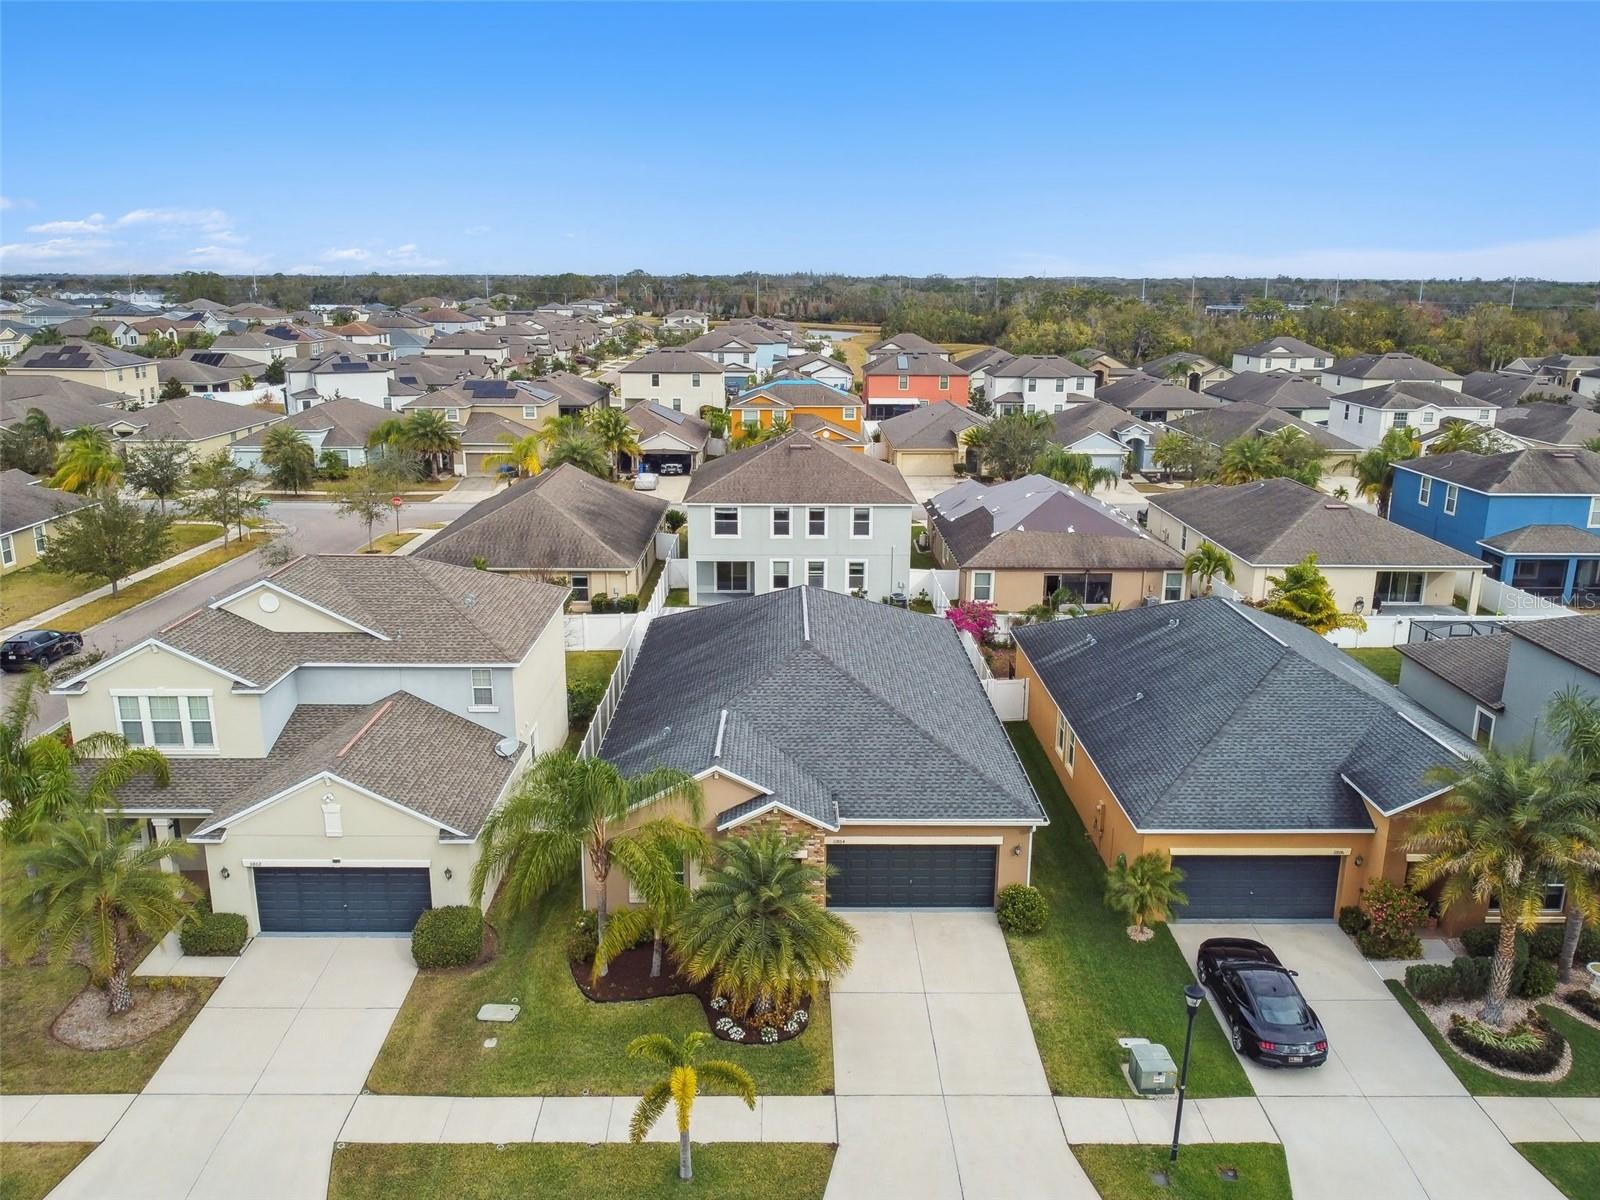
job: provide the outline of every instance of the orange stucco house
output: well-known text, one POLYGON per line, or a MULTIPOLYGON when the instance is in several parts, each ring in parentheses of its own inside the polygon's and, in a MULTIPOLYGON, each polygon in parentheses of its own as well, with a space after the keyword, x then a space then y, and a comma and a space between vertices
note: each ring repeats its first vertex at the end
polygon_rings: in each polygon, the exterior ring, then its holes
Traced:
POLYGON ((774 380, 743 392, 728 405, 730 428, 741 426, 767 428, 780 421, 851 450, 864 451, 867 441, 863 428, 865 407, 861 397, 815 380, 787 378, 774 380))
POLYGON ((884 420, 911 410, 918 405, 947 401, 966 408, 969 403, 969 372, 940 353, 922 352, 887 352, 869 360, 864 368, 864 396, 867 402, 869 420, 884 420))

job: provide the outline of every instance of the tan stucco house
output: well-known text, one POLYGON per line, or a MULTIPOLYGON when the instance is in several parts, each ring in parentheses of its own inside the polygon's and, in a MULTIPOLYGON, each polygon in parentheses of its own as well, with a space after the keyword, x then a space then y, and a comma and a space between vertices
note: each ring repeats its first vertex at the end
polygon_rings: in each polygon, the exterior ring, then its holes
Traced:
MULTIPOLYGON (((828 903, 837 907, 991 907, 1000 886, 1029 880, 1033 832, 1048 821, 949 621, 813 587, 794 587, 718 606, 659 617, 652 622, 599 753, 631 776, 657 766, 674 767, 698 779, 704 788, 704 828, 718 839, 771 823, 804 836, 803 856, 835 868, 827 886, 828 903)), ((628 903, 628 879, 614 869, 607 884, 612 905, 628 903)), ((634 819, 657 817, 660 809, 644 806, 634 819)))
POLYGON ((562 588, 409 557, 329 556, 305 557, 231 592, 60 684, 74 736, 106 731, 163 752, 172 764, 169 787, 138 779, 118 791, 122 815, 147 820, 150 836, 182 838, 195 852, 175 864, 202 882, 214 910, 243 913, 252 932, 407 932, 427 907, 467 902, 481 825, 531 756, 563 745, 567 733, 562 588))
POLYGON ((7 365, 7 373, 22 377, 42 375, 110 390, 133 402, 149 402, 159 398, 161 386, 155 361, 130 352, 87 341, 70 340, 60 344, 32 346, 11 358, 7 365))
POLYGON ((92 507, 99 502, 92 498, 50 488, 31 475, 16 469, 0 470, 0 572, 8 572, 34 565, 44 551, 52 531, 60 520, 85 507, 92 507))
POLYGON ((882 421, 878 428, 885 459, 907 477, 953 477, 960 471, 976 470, 977 454, 966 445, 964 438, 968 430, 987 425, 989 419, 969 409, 947 401, 939 401, 919 407, 882 421))

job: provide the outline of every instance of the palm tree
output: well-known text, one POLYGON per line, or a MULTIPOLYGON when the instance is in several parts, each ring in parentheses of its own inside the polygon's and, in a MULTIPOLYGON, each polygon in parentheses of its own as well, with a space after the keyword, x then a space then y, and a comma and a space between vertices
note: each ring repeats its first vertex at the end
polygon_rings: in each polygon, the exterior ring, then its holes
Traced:
POLYGON ((587 430, 587 422, 582 413, 572 413, 549 418, 537 429, 542 445, 551 446, 564 439, 583 435, 587 430))
POLYGON ((1130 864, 1125 855, 1119 855, 1116 864, 1106 877, 1105 900, 1106 906, 1128 917, 1132 922, 1127 935, 1134 941, 1148 941, 1154 935, 1148 924, 1167 919, 1173 908, 1188 902, 1187 896, 1179 887, 1185 877, 1182 871, 1174 867, 1167 855, 1158 850, 1139 855, 1130 864))
POLYGON ((1120 476, 1115 470, 1096 466, 1092 455, 1071 453, 1060 446, 1051 446, 1039 455, 1033 466, 1034 472, 1089 493, 1099 486, 1114 486, 1120 476))
POLYGON ((36 476, 53 471, 59 443, 63 435, 51 423, 47 415, 38 407, 30 407, 21 420, 0 432, 0 467, 19 469, 36 476))
POLYGON ((612 460, 612 475, 615 479, 619 455, 626 454, 636 459, 639 454, 638 431, 620 408, 605 407, 594 411, 588 423, 588 429, 603 445, 612 460))
POLYGON ((515 916, 567 875, 574 861, 586 861, 595 890, 599 934, 604 939, 608 922, 607 884, 619 843, 630 840, 675 837, 687 842, 697 830, 703 807, 699 783, 679 770, 657 767, 629 779, 614 764, 596 758, 580 759, 565 750, 540 755, 518 781, 504 804, 488 816, 481 833, 482 852, 471 877, 473 902, 480 905, 490 880, 501 879, 508 913, 515 916), (618 828, 638 807, 648 804, 658 809, 682 804, 690 816, 689 823, 664 814, 625 831, 618 828))
POLYGON ((1216 577, 1221 576, 1227 584, 1232 585, 1235 581, 1234 563, 1228 553, 1209 541, 1202 541, 1199 546, 1185 557, 1183 567, 1186 575, 1194 577, 1201 586, 1201 595, 1211 595, 1216 577))
POLYGON ((1439 901, 1442 912, 1462 901, 1498 905, 1502 922, 1481 1017, 1486 1023, 1503 1025, 1519 930, 1530 931, 1537 926, 1548 878, 1580 866, 1592 871, 1600 867, 1600 824, 1595 819, 1594 786, 1565 758, 1534 759, 1525 751, 1502 753, 1490 747, 1458 765, 1435 768, 1425 778, 1451 792, 1418 818, 1405 848, 1427 856, 1414 866, 1414 885, 1419 891, 1443 880, 1439 901))
POLYGON ((689 863, 709 858, 712 842, 702 830, 679 823, 654 823, 637 837, 618 839, 613 846, 613 859, 626 873, 632 890, 642 898, 639 906, 622 909, 611 915, 595 955, 593 973, 597 977, 605 973, 611 960, 646 937, 653 938, 651 978, 660 977, 663 963, 663 946, 666 932, 691 897, 686 882, 689 863))
POLYGON ((1324 471, 1323 451, 1310 436, 1296 426, 1286 424, 1265 438, 1278 464, 1280 472, 1309 486, 1316 486, 1324 471))
POLYGON ((275 486, 289 489, 297 495, 302 486, 310 483, 314 476, 316 463, 315 454, 309 442, 300 430, 283 421, 270 427, 263 436, 260 456, 275 486))
MULTIPOLYGON (((1600 702, 1574 688, 1568 688, 1557 694, 1550 703, 1548 713, 1551 726, 1562 739, 1567 757, 1600 794, 1600 702)), ((1573 965, 1585 923, 1600 924, 1600 876, 1575 865, 1575 869, 1564 872, 1566 916, 1562 945, 1558 960, 1559 977, 1562 983, 1570 982, 1573 965)))
POLYGON ((586 430, 579 433, 560 438, 551 443, 544 459, 544 465, 548 468, 569 464, 601 479, 610 479, 613 460, 599 439, 586 430))
POLYGON ((47 835, 10 850, 11 867, 0 887, 0 905, 6 916, 8 950, 24 961, 46 946, 52 966, 67 962, 82 944, 87 947, 92 978, 106 980, 111 1014, 127 1013, 134 1005, 129 980, 135 940, 160 938, 192 915, 198 889, 180 873, 162 869, 161 860, 190 852, 188 846, 170 839, 141 846, 141 828, 136 821, 116 830, 100 813, 91 811, 86 803, 67 811, 49 826, 47 835))
POLYGON ((728 416, 726 410, 710 406, 703 406, 701 412, 701 419, 705 421, 708 427, 709 437, 721 439, 727 435, 728 427, 728 416))
POLYGON ((1302 625, 1320 634, 1325 634, 1339 628, 1366 629, 1365 620, 1352 613, 1343 613, 1339 608, 1330 584, 1317 566, 1317 555, 1311 554, 1300 562, 1285 569, 1282 576, 1268 576, 1267 581, 1271 586, 1267 602, 1262 606, 1264 611, 1302 625))
POLYGON ((512 467, 516 478, 530 477, 540 473, 542 469, 540 454, 542 439, 537 431, 518 437, 506 432, 497 435, 497 439, 506 449, 485 456, 484 466, 495 469, 502 467, 512 467))
POLYGON ((1420 445, 1408 428, 1395 428, 1385 435, 1379 445, 1356 457, 1352 463, 1357 483, 1357 494, 1375 501, 1379 515, 1386 515, 1393 484, 1395 463, 1419 457, 1420 445))
POLYGON ((120 483, 125 467, 123 459, 117 452, 108 433, 99 427, 82 426, 62 440, 58 448, 55 473, 49 486, 76 493, 82 493, 116 488, 120 483))
POLYGON ((112 806, 116 790, 139 775, 149 775, 158 786, 165 787, 171 776, 168 762, 158 750, 131 746, 118 734, 106 732, 87 734, 69 745, 54 732, 28 736, 28 729, 38 714, 38 689, 47 685, 43 673, 35 670, 23 675, 0 717, 0 797, 6 810, 0 821, 0 841, 12 845, 27 842, 83 796, 97 809, 112 806), (85 780, 80 773, 89 762, 95 765, 85 780))
POLYGON ((406 435, 406 424, 404 418, 390 417, 381 422, 370 431, 366 440, 366 448, 397 448, 403 445, 406 435))
POLYGON ((436 476, 445 462, 461 449, 460 437, 440 409, 419 408, 411 411, 404 421, 403 446, 427 461, 430 478, 436 476))
POLYGON ((709 979, 717 995, 726 996, 736 1014, 791 1007, 810 993, 821 979, 841 973, 849 966, 859 936, 849 924, 818 902, 828 870, 798 857, 805 840, 768 827, 748 836, 729 838, 672 930, 671 941, 681 975, 693 984, 709 979))
POLYGON ((1439 431, 1430 441, 1428 447, 1428 454, 1441 454, 1463 452, 1484 455, 1496 453, 1500 447, 1499 441, 1489 427, 1465 420, 1452 420, 1443 424, 1439 431))
POLYGON ((632 1040, 626 1049, 629 1057, 649 1060, 667 1069, 668 1075, 647 1088, 640 1100, 630 1121, 629 1133, 631 1142, 641 1143, 664 1112, 669 1101, 675 1103, 679 1136, 679 1179, 684 1182, 692 1179, 690 1126, 693 1107, 701 1078, 729 1089, 754 1110, 756 1095, 755 1083, 745 1068, 726 1060, 695 1061, 712 1036, 703 1031, 692 1031, 679 1043, 660 1033, 643 1035, 632 1040))
POLYGON ((1218 464, 1217 477, 1221 483, 1232 485, 1247 483, 1274 477, 1281 473, 1279 461, 1271 445, 1264 439, 1249 435, 1245 435, 1231 441, 1224 447, 1218 464))
POLYGON ((735 425, 735 440, 743 447, 753 446, 782 436, 791 431, 791 423, 786 418, 776 418, 769 425, 748 424, 741 421, 735 425))

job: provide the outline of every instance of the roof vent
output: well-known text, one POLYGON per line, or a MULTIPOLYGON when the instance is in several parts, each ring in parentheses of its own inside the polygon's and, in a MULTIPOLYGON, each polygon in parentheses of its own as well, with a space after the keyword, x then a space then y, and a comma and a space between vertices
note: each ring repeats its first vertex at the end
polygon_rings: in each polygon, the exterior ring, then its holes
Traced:
POLYGON ((1348 510, 1350 506, 1348 504, 1340 502, 1328 502, 1322 506, 1328 510, 1348 510))
POLYGON ((508 736, 499 740, 495 747, 495 752, 500 758, 509 759, 515 757, 520 744, 516 738, 508 736))
POLYGON ((723 740, 729 711, 724 707, 720 713, 712 757, 714 761, 719 760, 722 752, 723 740))

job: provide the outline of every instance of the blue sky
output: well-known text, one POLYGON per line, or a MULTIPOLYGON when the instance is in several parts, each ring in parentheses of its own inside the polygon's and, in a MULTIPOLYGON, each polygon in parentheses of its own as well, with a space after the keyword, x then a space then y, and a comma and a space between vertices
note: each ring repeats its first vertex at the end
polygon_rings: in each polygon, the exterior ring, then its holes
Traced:
POLYGON ((0 263, 5 269, 294 271, 817 271, 972 274, 1274 274, 1600 278, 1600 92, 1582 82, 1577 47, 1600 45, 1600 6, 1581 4, 792 5, 234 4, 6 4, 0 8, 0 263))

